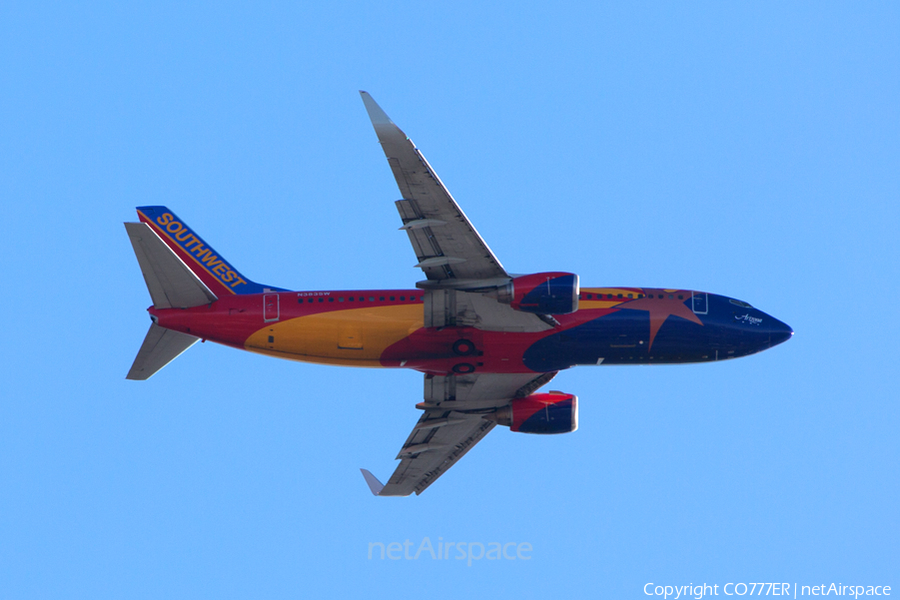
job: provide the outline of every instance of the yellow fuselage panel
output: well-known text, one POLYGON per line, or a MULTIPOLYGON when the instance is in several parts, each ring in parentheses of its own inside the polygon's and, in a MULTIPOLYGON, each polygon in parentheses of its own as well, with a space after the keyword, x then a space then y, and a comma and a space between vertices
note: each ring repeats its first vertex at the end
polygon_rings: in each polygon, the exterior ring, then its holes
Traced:
POLYGON ((424 326, 422 305, 398 305, 344 310, 315 314, 271 323, 251 335, 245 342, 246 349, 287 358, 329 364, 371 366, 377 366, 385 349, 424 326))

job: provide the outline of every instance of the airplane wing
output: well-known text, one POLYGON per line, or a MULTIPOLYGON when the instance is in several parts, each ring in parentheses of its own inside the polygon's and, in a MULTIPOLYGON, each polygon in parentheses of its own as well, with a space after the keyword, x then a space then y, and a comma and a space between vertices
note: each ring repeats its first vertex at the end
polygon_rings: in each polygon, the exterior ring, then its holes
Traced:
POLYGON ((425 273, 427 280, 416 285, 424 290, 425 327, 468 326, 497 331, 542 331, 553 327, 535 314, 519 313, 478 292, 508 284, 511 278, 413 142, 390 119, 367 92, 360 91, 363 101, 403 197, 396 205, 418 260, 417 266, 425 273))
POLYGON ((557 373, 540 374, 479 374, 425 377, 425 401, 416 406, 424 411, 396 458, 402 460, 385 486, 366 469, 360 469, 373 494, 380 496, 407 496, 414 492, 420 494, 452 466, 494 428, 495 422, 485 418, 486 415, 507 404, 514 398, 527 396, 551 380, 557 373))
POLYGON ((488 280, 500 278, 509 279, 509 275, 450 194, 422 154, 413 143, 390 119, 367 92, 360 91, 363 101, 404 199, 395 202, 404 225, 400 228, 407 232, 419 262, 416 266, 423 270, 428 280, 453 284, 451 280, 488 280))
MULTIPOLYGON (((552 322, 536 315, 517 311, 482 292, 508 284, 511 278, 418 149, 365 91, 360 93, 402 195, 396 205, 418 260, 416 266, 422 269, 428 279, 416 285, 424 290, 424 327, 467 326, 496 331, 541 331, 553 327, 552 322)), ((473 373, 463 375, 425 376, 425 401, 416 406, 424 412, 396 457, 401 461, 385 486, 367 470, 361 470, 373 494, 383 496, 404 496, 423 491, 451 467, 496 425, 486 417, 515 398, 527 396, 550 380, 556 373, 513 374, 473 373)))

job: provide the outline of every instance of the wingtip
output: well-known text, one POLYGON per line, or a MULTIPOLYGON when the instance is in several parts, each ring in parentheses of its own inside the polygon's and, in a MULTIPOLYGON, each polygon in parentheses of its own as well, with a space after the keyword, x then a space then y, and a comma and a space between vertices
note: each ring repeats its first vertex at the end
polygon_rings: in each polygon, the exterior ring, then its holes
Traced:
POLYGON ((393 123, 388 116, 374 100, 370 94, 364 91, 360 90, 360 93, 370 119, 374 126, 393 125, 393 123))
POLYGON ((361 468, 360 470, 369 488, 373 495, 378 496, 384 487, 384 486, 370 471, 361 468))

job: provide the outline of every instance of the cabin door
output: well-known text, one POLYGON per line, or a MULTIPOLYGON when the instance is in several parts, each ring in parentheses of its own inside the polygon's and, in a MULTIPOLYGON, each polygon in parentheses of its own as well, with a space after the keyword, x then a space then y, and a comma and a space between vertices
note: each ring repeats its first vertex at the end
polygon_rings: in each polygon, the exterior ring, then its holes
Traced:
POLYGON ((279 318, 280 307, 279 302, 279 294, 264 294, 263 301, 264 299, 264 322, 268 322, 277 321, 279 318))
POLYGON ((696 314, 700 314, 704 315, 708 313, 708 294, 700 292, 692 292, 692 298, 691 303, 693 312, 696 314))

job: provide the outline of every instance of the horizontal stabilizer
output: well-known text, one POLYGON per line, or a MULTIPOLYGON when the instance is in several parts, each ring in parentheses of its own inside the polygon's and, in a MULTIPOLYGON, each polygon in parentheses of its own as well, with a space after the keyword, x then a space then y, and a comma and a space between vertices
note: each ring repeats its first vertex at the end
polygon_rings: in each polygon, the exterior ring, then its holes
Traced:
POLYGON ((146 380, 198 341, 197 337, 164 328, 152 323, 138 354, 126 378, 132 380, 146 380))
POLYGON ((126 228, 155 308, 189 308, 214 302, 217 298, 208 288, 160 238, 149 226, 143 223, 125 223, 126 228))

